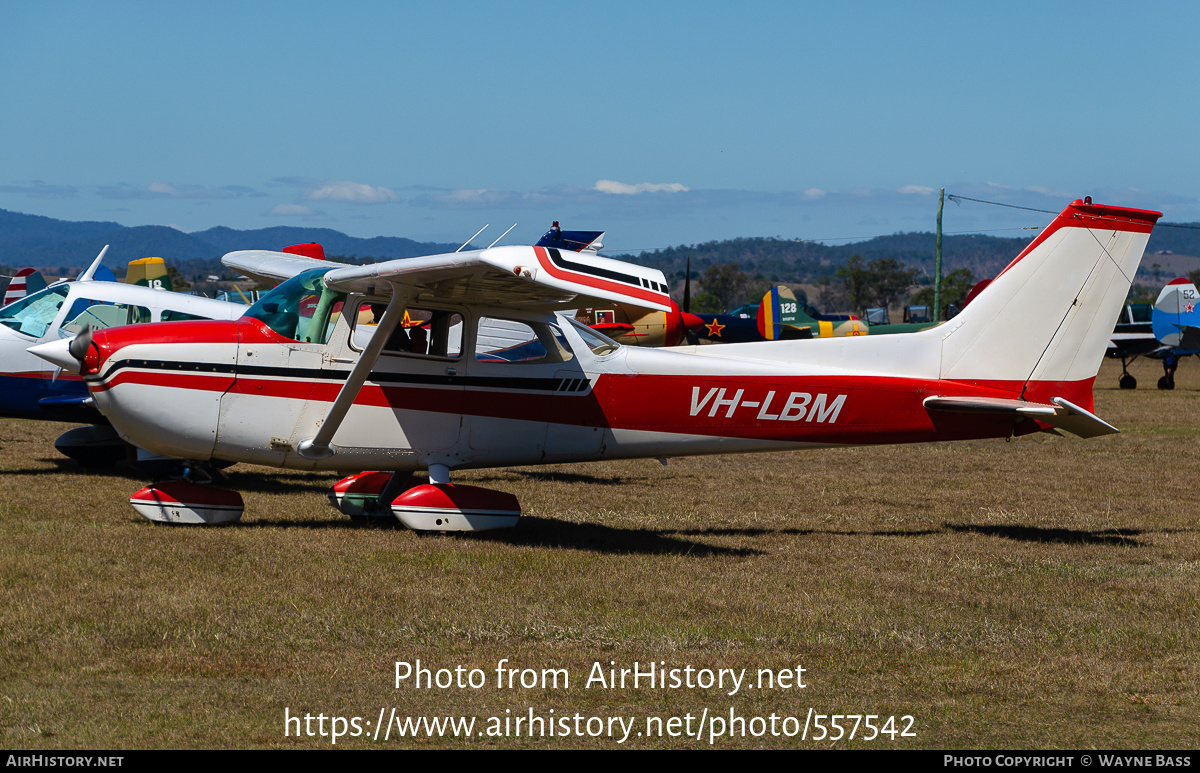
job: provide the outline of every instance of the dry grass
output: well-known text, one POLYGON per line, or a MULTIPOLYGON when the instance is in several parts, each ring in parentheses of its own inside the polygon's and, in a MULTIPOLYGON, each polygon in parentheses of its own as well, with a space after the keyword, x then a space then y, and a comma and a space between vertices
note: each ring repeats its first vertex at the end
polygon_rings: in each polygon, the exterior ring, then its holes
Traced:
MULTIPOLYGON (((1054 438, 705 458, 483 471, 459 478, 517 493, 528 515, 513 532, 461 537, 423 536, 397 529, 356 526, 327 506, 322 492, 334 479, 238 466, 231 473, 248 506, 241 525, 213 529, 165 528, 141 519, 127 505, 128 494, 145 483, 133 474, 84 475, 56 457, 50 442, 63 427, 23 421, 0 421, 0 577, 0 729, 4 747, 326 747, 328 740, 283 738, 283 711, 376 718, 382 706, 404 715, 527 715, 659 716, 736 712, 744 717, 817 713, 914 715, 916 738, 839 745, 987 748, 1196 747, 1198 739, 1197 593, 1200 588, 1200 545, 1193 507, 1200 466, 1194 447, 1200 427, 1200 365, 1185 359, 1175 393, 1154 391, 1157 363, 1137 364, 1138 391, 1116 391, 1116 370, 1107 362, 1096 387, 1097 412, 1125 433, 1096 440, 1054 438), (596 661, 757 670, 804 665, 807 690, 584 690, 596 661), (490 678, 486 689, 394 689, 393 662, 418 660, 435 667, 482 668, 490 678), (516 668, 568 668, 572 689, 495 690, 494 667, 504 657, 516 668)), ((605 748, 609 739, 473 738, 386 744, 605 748)), ((719 741, 723 747, 807 745, 769 736, 719 741)), ((697 740, 632 738, 626 746, 696 747, 697 740)), ((370 746, 367 739, 341 739, 339 746, 370 746)))

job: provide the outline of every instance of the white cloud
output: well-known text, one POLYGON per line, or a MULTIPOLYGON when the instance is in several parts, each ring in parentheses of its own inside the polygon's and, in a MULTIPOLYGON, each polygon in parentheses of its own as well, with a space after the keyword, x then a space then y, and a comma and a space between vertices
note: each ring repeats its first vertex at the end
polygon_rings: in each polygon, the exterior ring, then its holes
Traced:
POLYGON ((575 202, 596 196, 595 191, 566 187, 556 187, 521 192, 492 189, 450 189, 446 190, 422 189, 407 201, 411 206, 424 208, 476 210, 505 208, 527 210, 550 206, 564 205, 568 202, 575 202))
POLYGON ((193 185, 174 186, 163 182, 153 182, 144 187, 124 183, 113 185, 99 186, 96 190, 101 197, 108 199, 148 200, 173 199, 194 199, 198 200, 223 199, 264 195, 251 188, 243 186, 226 186, 219 188, 209 188, 193 185))
POLYGON ((932 187, 917 185, 907 185, 898 189, 897 193, 906 194, 931 195, 937 192, 932 187))
POLYGON ((270 214, 288 216, 311 216, 314 212, 309 207, 297 204, 278 204, 269 211, 270 214))
POLYGON ((445 194, 450 201, 466 203, 483 202, 490 198, 494 199, 499 192, 492 193, 485 189, 454 189, 445 194))
POLYGON ((1025 187, 1026 191, 1064 200, 1070 200, 1077 195, 1076 192, 1056 190, 1044 186, 1037 185, 1025 187))
POLYGON ((399 200, 398 196, 390 189, 380 186, 374 186, 348 181, 327 181, 308 191, 303 197, 309 200, 321 200, 340 201, 358 203, 381 203, 399 200))
POLYGON ((680 183, 665 183, 661 184, 643 183, 632 185, 610 180, 598 180, 593 189, 603 193, 629 195, 648 192, 652 193, 667 192, 671 193, 686 192, 690 189, 680 183))
POLYGON ((802 192, 803 198, 810 201, 822 198, 826 195, 826 191, 818 188, 809 188, 802 192))

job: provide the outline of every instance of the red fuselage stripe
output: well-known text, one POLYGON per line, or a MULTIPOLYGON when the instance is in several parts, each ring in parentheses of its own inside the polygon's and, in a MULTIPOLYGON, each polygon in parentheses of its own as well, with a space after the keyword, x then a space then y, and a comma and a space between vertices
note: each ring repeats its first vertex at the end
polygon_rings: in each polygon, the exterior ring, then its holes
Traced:
MULTIPOLYGON (((965 416, 927 412, 921 402, 928 396, 942 395, 1016 398, 1024 382, 967 383, 884 377, 725 377, 640 375, 599 377, 592 392, 580 394, 489 390, 477 388, 366 384, 355 398, 356 405, 577 426, 725 437, 836 443, 877 443, 921 439, 995 436, 1013 425, 1012 417, 965 416)), ((332 403, 341 387, 341 381, 268 379, 127 369, 119 372, 106 382, 89 386, 96 393, 129 384, 332 403)), ((1029 386, 1041 403, 1056 395, 1090 408, 1093 378, 1078 382, 1033 382, 1029 386)), ((1029 431, 1039 428, 1032 421, 1023 423, 1029 431)))

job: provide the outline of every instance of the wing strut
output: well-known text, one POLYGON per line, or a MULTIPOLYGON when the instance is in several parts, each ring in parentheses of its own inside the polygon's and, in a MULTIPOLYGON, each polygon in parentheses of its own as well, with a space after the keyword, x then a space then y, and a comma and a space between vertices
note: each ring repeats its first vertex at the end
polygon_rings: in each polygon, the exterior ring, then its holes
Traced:
POLYGON ((336 452, 331 441, 366 379, 377 361, 384 346, 401 320, 407 307, 408 296, 394 285, 391 299, 373 335, 326 414, 315 436, 301 441, 297 452, 306 459, 317 460, 329 458, 336 452))

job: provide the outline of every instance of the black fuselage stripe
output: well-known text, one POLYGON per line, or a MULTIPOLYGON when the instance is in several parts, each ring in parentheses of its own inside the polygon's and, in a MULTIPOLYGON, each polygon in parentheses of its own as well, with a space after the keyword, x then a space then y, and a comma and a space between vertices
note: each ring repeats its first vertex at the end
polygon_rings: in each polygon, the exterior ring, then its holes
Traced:
POLYGON ((643 287, 643 280, 639 277, 633 276, 609 269, 571 261, 564 258, 558 249, 548 249, 551 260, 557 267, 574 272, 611 280, 638 287, 643 287))
MULTIPOLYGON (((223 374, 237 377, 340 382, 346 380, 350 371, 266 366, 237 366, 230 364, 199 363, 131 359, 114 362, 101 376, 85 378, 88 383, 105 383, 121 370, 130 369, 204 374, 223 374)), ((588 383, 588 379, 539 378, 500 376, 456 376, 433 374, 405 374, 375 371, 370 374, 368 381, 383 385, 409 385, 504 389, 518 389, 540 391, 583 391, 588 383)))

